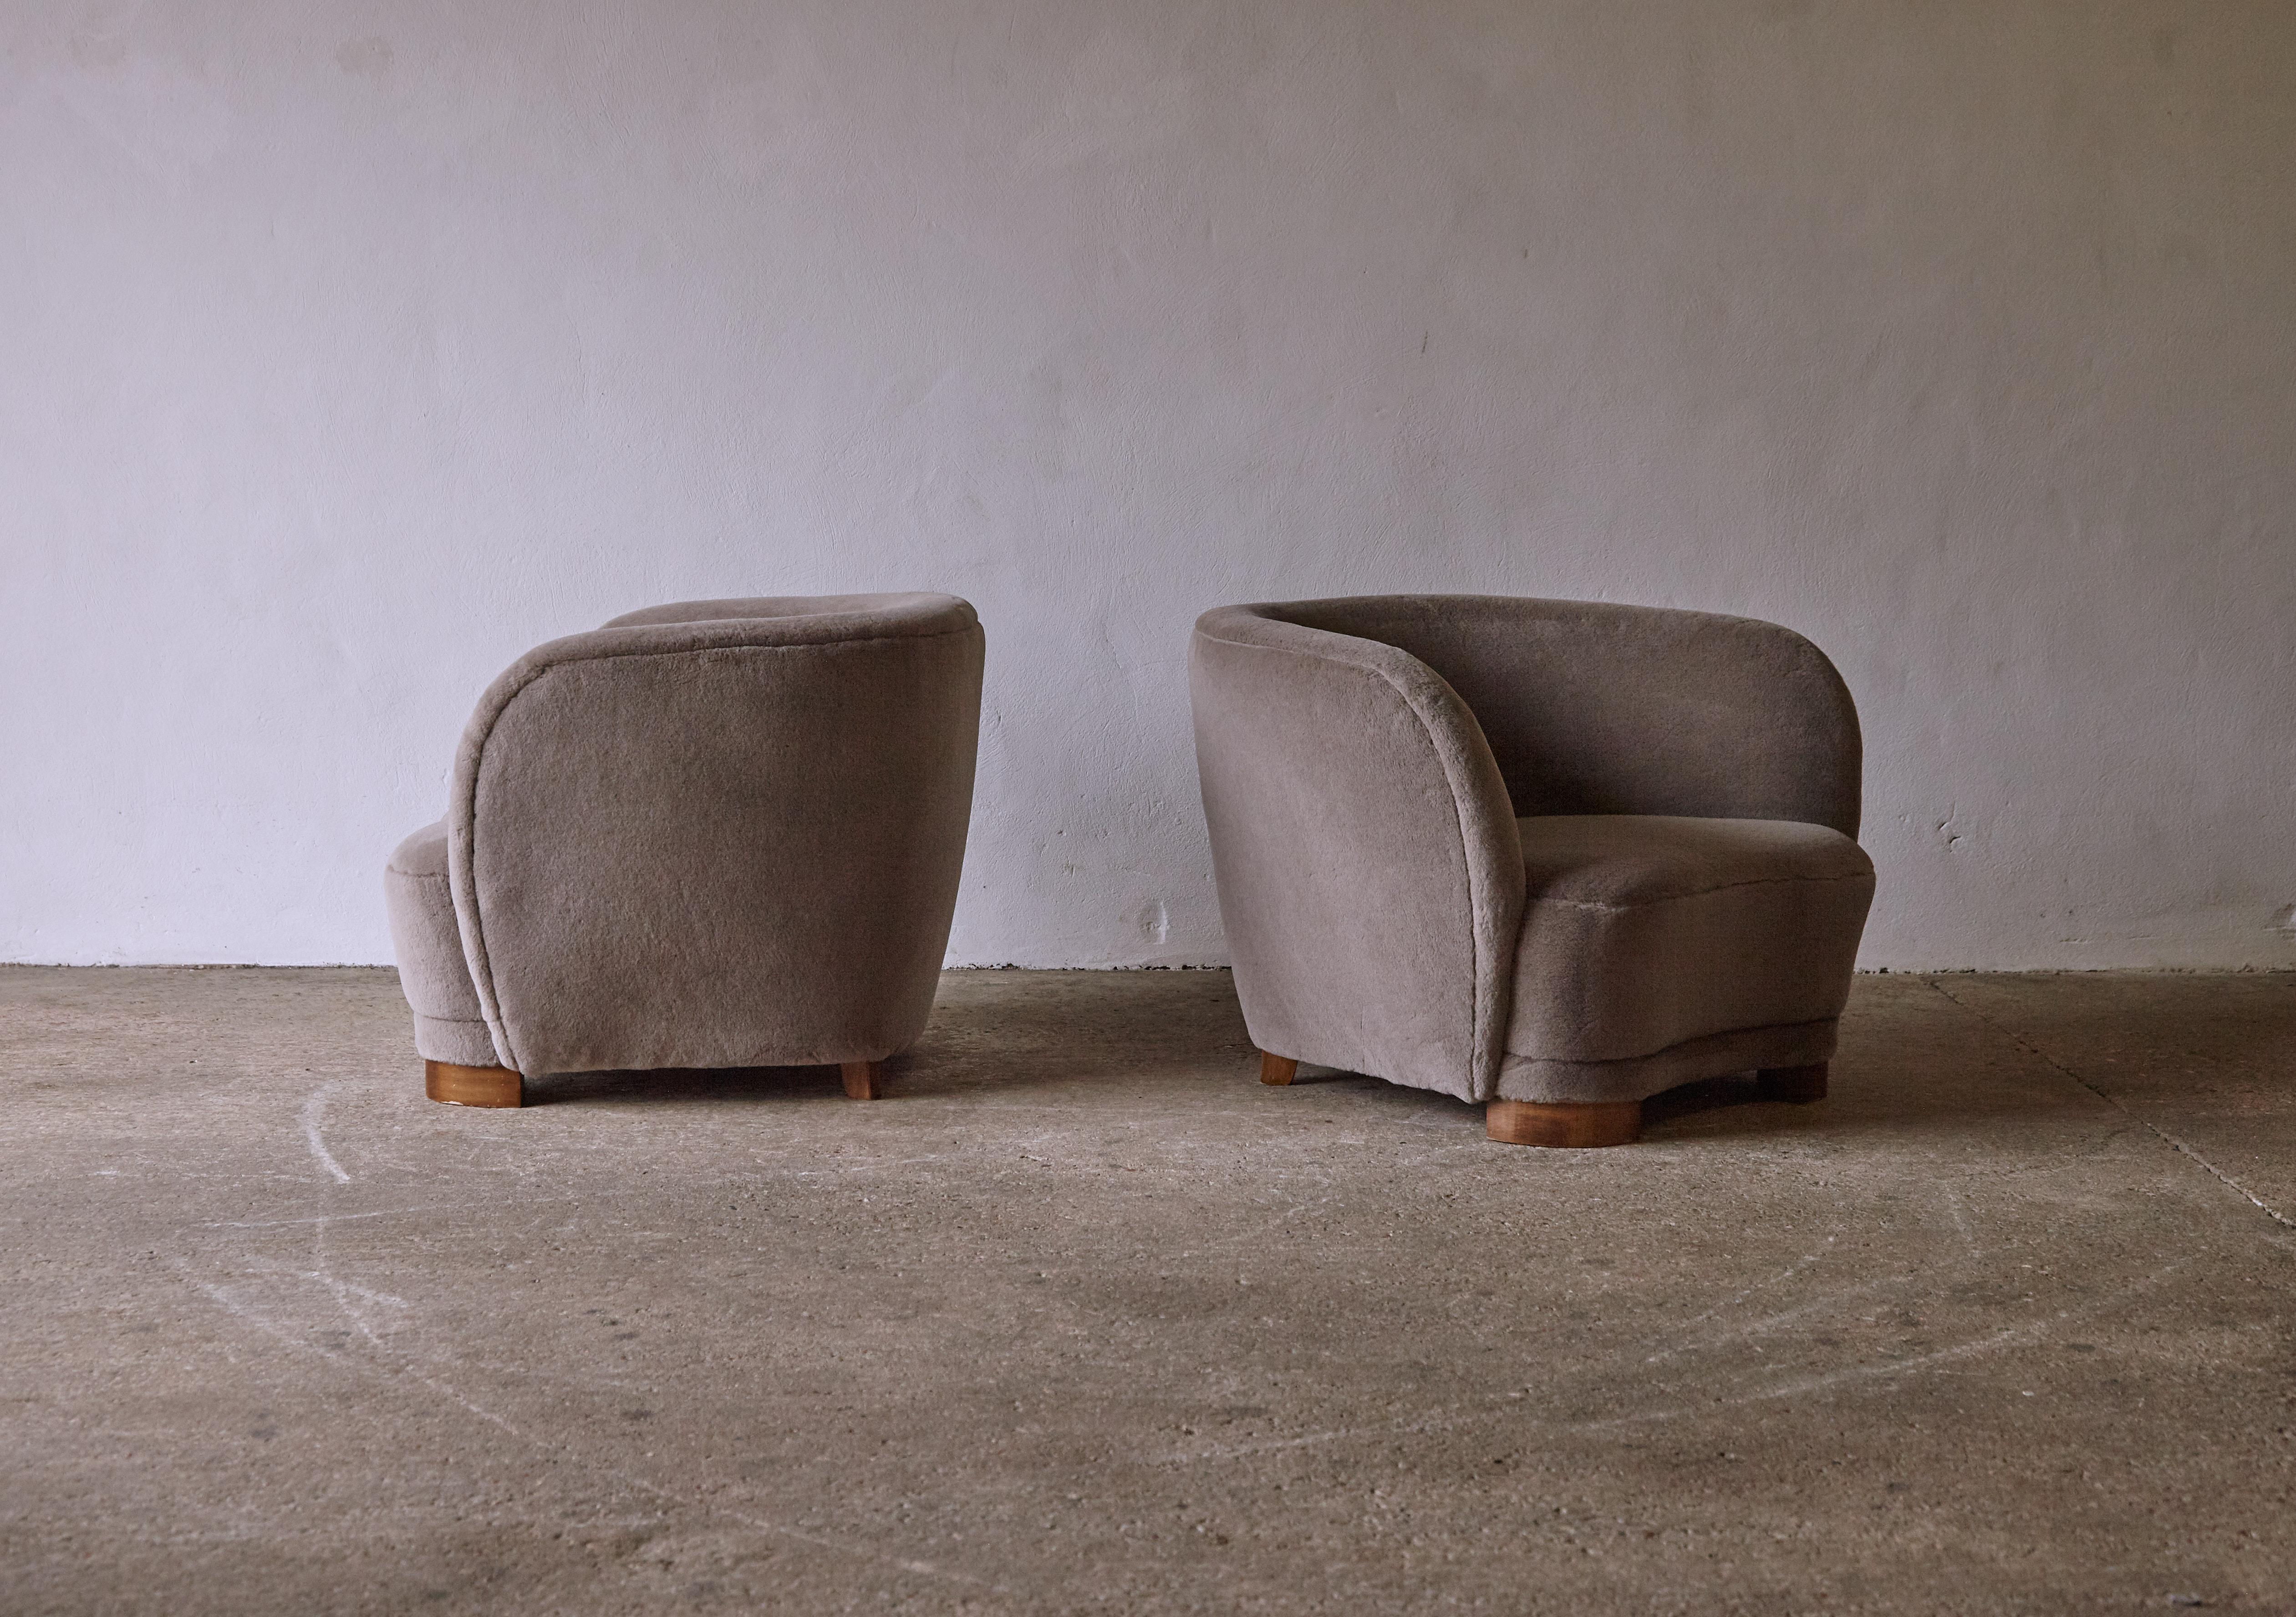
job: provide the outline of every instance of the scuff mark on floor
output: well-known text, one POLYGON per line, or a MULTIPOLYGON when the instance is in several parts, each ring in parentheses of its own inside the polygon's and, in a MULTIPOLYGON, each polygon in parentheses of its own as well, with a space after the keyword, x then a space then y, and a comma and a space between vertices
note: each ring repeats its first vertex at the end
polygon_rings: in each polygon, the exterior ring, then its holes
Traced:
POLYGON ((1956 997, 1934 978, 1924 980, 1926 985, 1955 1005, 1974 1016, 2009 1040, 2016 1048, 2038 1060, 2144 1129, 2203 1170, 2284 1227, 2296 1230, 2296 1219, 2282 1213, 2183 1139, 2166 1131, 2017 1032, 2009 1030, 1984 1012, 1956 997))
MULTIPOLYGON (((397 1383, 408 1379, 537 1450, 581 1458, 570 1444, 554 1442, 524 1431, 501 1415, 471 1399, 448 1382, 423 1372, 404 1355, 393 1352, 349 1299, 356 1296, 405 1305, 402 1300, 338 1279, 322 1260, 316 1269, 292 1272, 324 1287, 363 1336, 394 1364, 398 1374, 386 1374, 381 1367, 324 1350, 234 1297, 229 1289, 194 1276, 180 1259, 172 1265, 192 1285, 232 1317, 286 1345, 316 1355, 365 1378, 397 1383)), ((696 1500, 622 1468, 592 1465, 591 1470, 674 1508, 694 1506, 757 1531, 911 1573, 1008 1596, 1013 1592, 1003 1585, 917 1558, 890 1555, 763 1518, 713 1500, 696 1500)), ((314 1234, 324 1244, 325 1219, 314 1234)))
POLYGON ((330 1082, 322 1086, 307 1099, 301 1110, 301 1123, 308 1148, 315 1160, 332 1176, 337 1183, 351 1183, 351 1177, 333 1156, 325 1144, 321 1129, 327 1104, 337 1086, 330 1082))
MULTIPOLYGON (((2054 1330, 2150 1291, 2187 1265, 2183 1259, 2087 1305, 2061 1309, 2051 1316, 1905 1359, 1850 1367, 1696 1405, 1644 1410, 1585 1422, 1532 1421, 1527 1430, 1554 1435, 1582 1434, 1668 1422, 1797 1396, 1846 1383, 1896 1377, 2044 1338, 2054 1330)), ((1457 1430, 1487 1422, 1522 1401, 1522 1394, 1511 1392, 1480 1408, 1453 1415, 1439 1415, 1203 1449, 1152 1457, 1151 1465, 1172 1465, 1229 1460, 1370 1438, 1424 1434, 1457 1430)))

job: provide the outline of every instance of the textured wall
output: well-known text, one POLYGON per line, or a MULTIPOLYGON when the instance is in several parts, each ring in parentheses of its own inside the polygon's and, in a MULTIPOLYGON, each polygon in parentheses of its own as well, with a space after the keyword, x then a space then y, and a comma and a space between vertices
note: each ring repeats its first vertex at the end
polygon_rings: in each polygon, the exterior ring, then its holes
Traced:
POLYGON ((1869 742, 1866 837, 1882 872, 1868 964, 2296 964, 2296 10, 2284 0, 1452 3, 1448 0, 857 0, 592 4, 0 3, 0 959, 362 961, 387 958, 378 866, 400 833, 439 813, 455 734, 486 680, 528 644, 643 603, 691 595, 939 587, 977 602, 991 637, 980 792, 953 959, 1037 964, 1211 961, 1222 954, 1187 739, 1183 648, 1194 613, 1223 601, 1413 588, 1589 596, 1747 612, 1797 626, 1833 653, 1863 708, 1869 742))

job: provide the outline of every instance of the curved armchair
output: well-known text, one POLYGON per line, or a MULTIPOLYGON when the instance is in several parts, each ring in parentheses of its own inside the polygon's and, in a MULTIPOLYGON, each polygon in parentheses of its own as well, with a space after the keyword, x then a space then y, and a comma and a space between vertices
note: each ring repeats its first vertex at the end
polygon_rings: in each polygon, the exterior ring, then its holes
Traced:
POLYGON ((1689 1080, 1753 1070, 1780 1098, 1820 1097, 1874 883, 1871 862, 1857 845, 1862 744, 1851 698, 1824 654, 1791 630, 1747 619, 1601 603, 1464 596, 1396 596, 1231 606, 1198 620, 1190 661, 1200 777, 1237 990, 1268 1082, 1283 1083, 1305 1059, 1487 1104, 1492 1137, 1528 1144, 1614 1145, 1637 1137, 1644 1097, 1689 1080))
POLYGON ((894 595, 693 602, 648 609, 536 648, 494 681, 463 734, 446 817, 401 844, 385 875, 393 937, 431 1098, 497 1106, 521 1104, 522 1074, 603 1069, 837 1063, 852 1095, 874 1096, 879 1062, 914 1043, 930 1015, 957 893, 974 776, 984 640, 972 608, 946 595, 894 595))

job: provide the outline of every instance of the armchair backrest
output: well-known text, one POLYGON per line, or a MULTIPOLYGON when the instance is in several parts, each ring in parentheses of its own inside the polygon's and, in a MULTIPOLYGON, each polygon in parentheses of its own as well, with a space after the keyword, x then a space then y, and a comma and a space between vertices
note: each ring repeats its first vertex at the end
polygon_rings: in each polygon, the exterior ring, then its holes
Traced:
POLYGON ((914 1041, 929 1014, 956 897, 973 782, 984 642, 972 607, 951 596, 917 595, 703 602, 650 609, 532 650, 494 682, 464 731, 455 767, 448 818, 450 881, 466 958, 486 1017, 507 1063, 528 1073, 624 1067, 726 1066, 879 1059, 914 1041))
POLYGON ((1862 746, 1855 704, 1827 656, 1800 635, 1769 622, 1702 612, 1599 603, 1476 596, 1382 596, 1288 603, 1250 609, 1283 621, 1382 643, 1417 657, 1452 686, 1480 722, 1519 817, 1554 814, 1663 814, 1806 821, 1856 836, 1860 818, 1862 746))

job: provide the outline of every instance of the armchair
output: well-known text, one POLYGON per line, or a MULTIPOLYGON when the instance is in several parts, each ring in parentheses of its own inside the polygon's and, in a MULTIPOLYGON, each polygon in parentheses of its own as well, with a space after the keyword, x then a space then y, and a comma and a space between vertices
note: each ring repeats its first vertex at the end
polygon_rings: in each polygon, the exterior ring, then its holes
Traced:
POLYGON ((494 681, 464 731, 453 770, 448 815, 401 843, 385 874, 393 938, 430 1098, 485 1105, 520 1105, 525 1075, 599 1069, 837 1063, 850 1095, 873 1097, 882 1061, 914 1042, 930 1015, 957 894, 974 776, 984 640, 972 608, 946 595, 894 595, 703 601, 652 608, 536 648, 494 681))
POLYGON ((1490 1137, 1513 1143, 1592 1146, 1637 1138, 1644 1098, 1682 1082, 1750 1070, 1779 1098, 1820 1098, 1874 884, 1873 865, 1857 844, 1862 744, 1852 700, 1824 654, 1789 629, 1749 620, 1628 605, 1472 596, 1388 596, 1223 607, 1202 615, 1192 640, 1191 682, 1201 785, 1237 991, 1268 1083, 1286 1083, 1303 1059, 1483 1103, 1490 1137))

